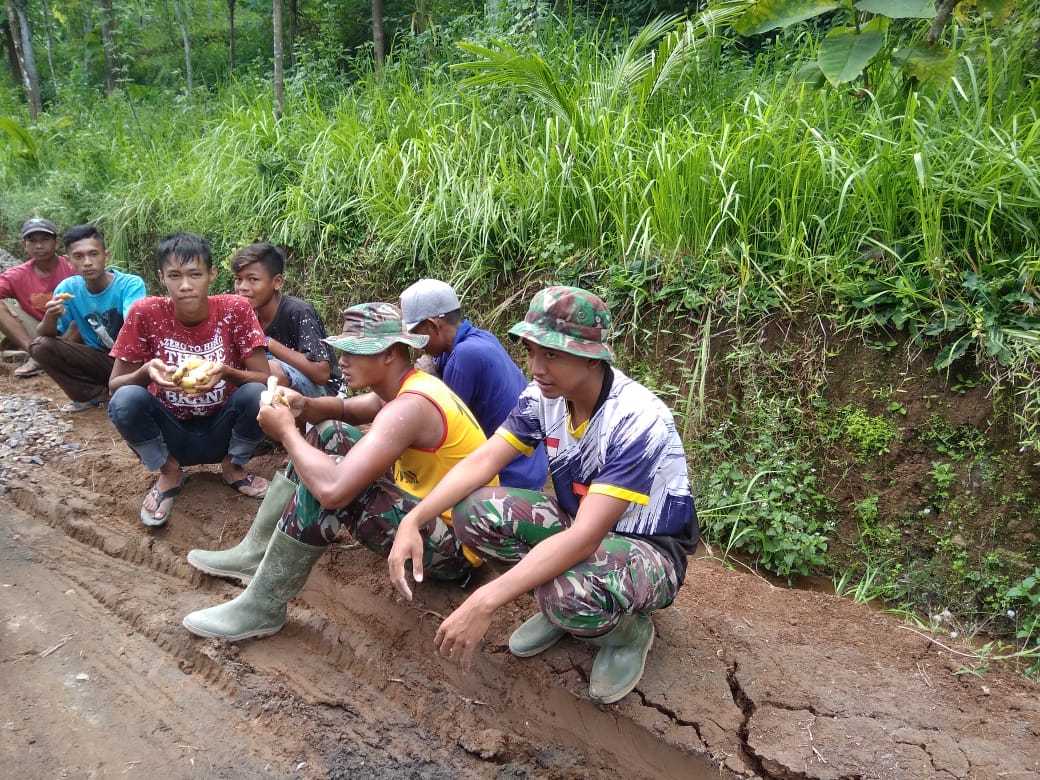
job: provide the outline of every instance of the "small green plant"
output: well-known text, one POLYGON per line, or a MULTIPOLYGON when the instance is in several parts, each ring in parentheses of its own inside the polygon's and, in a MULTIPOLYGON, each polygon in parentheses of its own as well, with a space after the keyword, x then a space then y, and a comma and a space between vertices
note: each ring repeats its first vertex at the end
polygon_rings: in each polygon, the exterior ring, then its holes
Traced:
POLYGON ((943 462, 933 461, 932 466, 928 474, 933 483, 934 489, 932 496, 936 503, 941 505, 948 501, 950 497, 950 492, 957 480, 957 473, 950 464, 943 462))
POLYGON ((1018 584, 1008 589, 1004 595, 1008 617, 1017 623, 1016 637, 1022 641, 1023 647, 1028 648, 1033 645, 1033 663, 1026 673, 1033 675, 1040 675, 1040 567, 1036 567, 1032 574, 1028 575, 1018 584))
POLYGON ((970 377, 965 377, 958 373, 955 378, 951 381, 950 388, 951 392, 963 395, 978 385, 978 380, 970 377))
POLYGON ((871 416, 865 409, 849 405, 839 409, 827 432, 827 438, 834 440, 843 440, 848 448, 857 455, 861 463, 872 457, 886 453, 892 441, 899 435, 892 422, 882 416, 871 416))
POLYGON ((869 348, 885 352, 890 352, 898 346, 898 342, 894 339, 881 339, 868 336, 866 343, 869 348))
POLYGON ((957 463, 985 448, 987 442, 984 434, 977 428, 969 424, 954 427, 946 418, 939 414, 933 414, 928 419, 923 431, 920 435, 921 440, 932 444, 938 453, 957 463))
POLYGON ((878 513, 879 496, 876 494, 871 494, 861 501, 854 504, 854 509, 861 521, 866 526, 873 526, 877 519, 878 513))
POLYGON ((891 597, 895 589, 890 580, 890 573, 882 566, 875 566, 867 563, 861 575, 857 567, 844 571, 839 576, 832 580, 835 594, 843 598, 848 598, 857 604, 865 604, 884 600, 891 597))

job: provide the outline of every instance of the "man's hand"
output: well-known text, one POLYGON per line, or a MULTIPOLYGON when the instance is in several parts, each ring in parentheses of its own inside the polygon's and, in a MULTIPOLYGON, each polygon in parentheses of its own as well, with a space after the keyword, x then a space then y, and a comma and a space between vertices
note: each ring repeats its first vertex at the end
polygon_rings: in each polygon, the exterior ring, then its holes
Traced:
POLYGON ((209 391, 221 381, 226 365, 220 361, 212 364, 199 381, 198 380, 192 389, 184 389, 184 392, 190 395, 198 395, 209 391))
POLYGON ((407 515, 398 528, 388 559, 390 578, 395 587, 408 601, 412 600, 413 595, 407 581, 405 563, 411 560, 413 577, 416 583, 422 582, 423 576, 423 570, 422 566, 424 545, 420 531, 407 521, 407 515))
POLYGON ((261 404, 259 408, 257 419, 261 427, 268 436, 280 442, 291 432, 297 431, 296 420, 289 406, 278 403, 273 405, 261 404))
POLYGON ((167 365, 159 358, 153 358, 144 365, 149 380, 162 388, 173 390, 180 390, 179 385, 172 381, 171 376, 174 369, 167 365))
POLYGON ((443 622, 436 633, 434 641, 439 653, 444 656, 460 663, 463 669, 468 670, 471 666, 474 653, 489 626, 494 610, 486 606, 478 589, 443 622))
POLYGON ((53 296, 46 304, 44 308, 46 317, 48 315, 53 317, 57 320, 64 316, 66 312, 65 301, 75 296, 66 293, 61 293, 53 296))
POLYGON ((306 405, 306 396, 290 388, 279 385, 276 377, 272 376, 268 380, 266 390, 261 393, 260 398, 261 405, 276 406, 288 407, 294 417, 300 417, 306 405))

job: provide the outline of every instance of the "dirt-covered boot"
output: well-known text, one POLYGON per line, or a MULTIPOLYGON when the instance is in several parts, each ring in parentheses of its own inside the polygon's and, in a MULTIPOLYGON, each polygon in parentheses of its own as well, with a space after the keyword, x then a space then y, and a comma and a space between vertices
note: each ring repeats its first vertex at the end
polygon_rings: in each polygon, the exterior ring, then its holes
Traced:
POLYGON ((286 622, 288 602, 300 592, 312 568, 326 548, 308 545, 296 540, 279 530, 275 530, 263 560, 245 591, 232 601, 213 607, 188 614, 182 621, 184 628, 199 636, 224 638, 230 641, 265 637, 278 632, 286 622))
POLYGON ((509 652, 518 657, 524 658, 534 656, 548 649, 566 634, 564 630, 555 626, 539 612, 527 620, 512 633, 508 642, 509 652))
POLYGON ((188 563, 201 571, 214 576, 236 579, 245 584, 249 582, 263 558, 272 534, 286 506, 295 492, 296 484, 287 478, 283 472, 276 472, 251 526, 245 536, 235 547, 223 551, 191 550, 187 556, 188 563))
POLYGON ((624 615, 617 626, 605 635, 585 639, 600 648, 594 661, 589 680, 589 691, 592 698, 600 703, 609 704, 620 700, 636 687, 644 671, 646 658, 654 639, 654 627, 650 616, 641 614, 624 615))

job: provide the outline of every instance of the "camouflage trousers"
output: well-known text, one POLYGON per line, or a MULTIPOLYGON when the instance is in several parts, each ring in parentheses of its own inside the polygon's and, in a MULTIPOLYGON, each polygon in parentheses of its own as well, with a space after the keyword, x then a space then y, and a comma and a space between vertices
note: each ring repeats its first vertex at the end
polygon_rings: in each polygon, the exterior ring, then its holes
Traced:
MULTIPOLYGON (((368 549, 387 556, 392 546, 397 527, 405 515, 419 503, 419 498, 404 491, 395 483, 390 472, 385 473, 359 494, 350 504, 338 509, 329 509, 322 506, 301 481, 291 461, 286 472, 287 477, 297 484, 295 495, 288 503, 279 522, 279 528, 294 539, 313 546, 326 546, 332 544, 342 527, 368 549)), ((473 569, 462 555, 460 544, 452 528, 440 516, 434 526, 423 530, 424 548, 423 569, 432 579, 455 580, 467 578, 473 569)), ((313 427, 307 435, 307 441, 339 462, 363 434, 355 427, 339 422, 328 421, 313 427)))
MULTIPOLYGON (((543 615, 560 628, 579 637, 599 636, 614 628, 624 614, 643 613, 666 607, 674 601, 679 585, 672 562, 653 545, 641 539, 609 533, 592 556, 535 589, 534 594, 543 615)), ((480 489, 454 508, 452 517, 456 533, 462 543, 484 557, 508 563, 517 563, 539 542, 571 526, 573 519, 564 512, 555 499, 539 492, 515 488, 489 487, 480 489)))

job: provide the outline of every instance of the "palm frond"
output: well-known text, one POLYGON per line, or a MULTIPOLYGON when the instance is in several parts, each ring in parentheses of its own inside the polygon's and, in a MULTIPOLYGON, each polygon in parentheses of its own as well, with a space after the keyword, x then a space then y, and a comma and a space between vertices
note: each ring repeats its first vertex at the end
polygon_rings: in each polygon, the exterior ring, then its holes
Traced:
POLYGON ((474 86, 483 85, 493 85, 513 87, 540 101, 555 114, 580 132, 584 133, 584 123, 573 95, 555 76, 546 61, 535 53, 522 54, 503 40, 491 40, 494 48, 466 42, 458 42, 458 46, 467 52, 482 59, 453 66, 458 69, 476 71, 463 82, 474 86))

